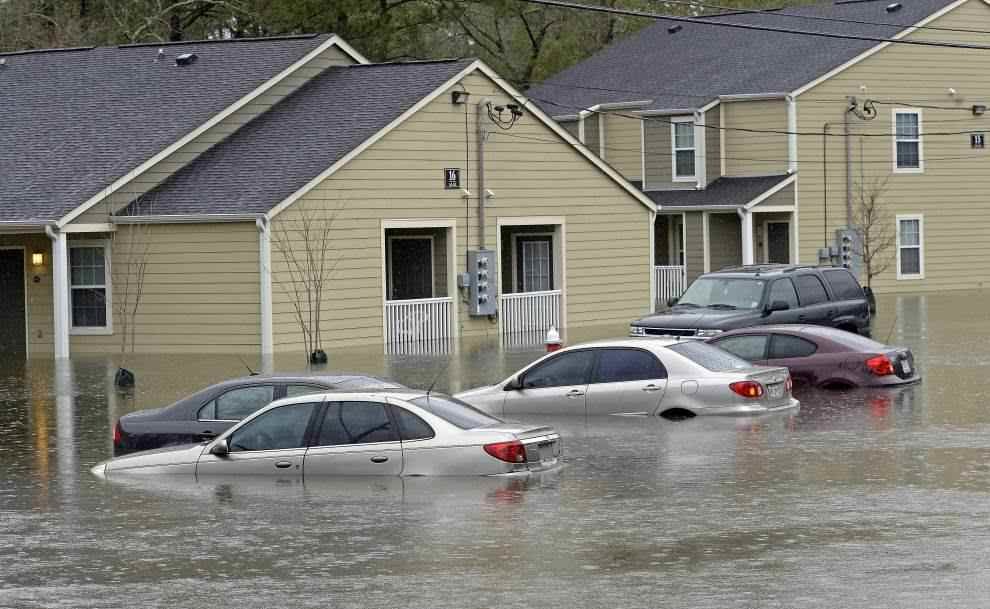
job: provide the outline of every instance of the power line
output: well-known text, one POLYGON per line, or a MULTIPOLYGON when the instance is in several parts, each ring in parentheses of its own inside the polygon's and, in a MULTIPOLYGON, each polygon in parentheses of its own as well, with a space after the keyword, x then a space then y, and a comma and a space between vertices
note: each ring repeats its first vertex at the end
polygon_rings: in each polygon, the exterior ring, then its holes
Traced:
POLYGON ((838 39, 932 47, 979 50, 990 50, 990 46, 956 42, 887 38, 878 36, 843 34, 837 33, 774 27, 728 21, 722 21, 665 15, 652 12, 588 5, 560 0, 515 0, 521 2, 552 7, 645 18, 708 26, 809 36, 838 39))

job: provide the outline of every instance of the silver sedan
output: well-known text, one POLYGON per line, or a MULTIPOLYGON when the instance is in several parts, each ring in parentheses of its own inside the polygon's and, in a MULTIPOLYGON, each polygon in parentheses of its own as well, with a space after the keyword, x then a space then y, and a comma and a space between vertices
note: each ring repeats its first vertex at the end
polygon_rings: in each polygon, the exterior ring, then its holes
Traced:
POLYGON ((753 414, 799 407, 799 402, 791 396, 791 380, 787 368, 756 366, 727 352, 698 341, 654 338, 630 338, 580 344, 546 355, 500 383, 459 393, 457 397, 488 413, 509 416, 525 413, 578 415, 635 414, 682 416, 717 414, 753 414))
POLYGON ((561 446, 559 434, 550 427, 506 423, 453 398, 441 394, 410 390, 365 392, 337 392, 302 396, 278 401, 252 415, 210 442, 133 453, 104 462, 91 470, 98 476, 153 474, 206 476, 215 475, 277 475, 283 478, 334 475, 484 475, 525 474, 554 468, 559 462, 561 446))

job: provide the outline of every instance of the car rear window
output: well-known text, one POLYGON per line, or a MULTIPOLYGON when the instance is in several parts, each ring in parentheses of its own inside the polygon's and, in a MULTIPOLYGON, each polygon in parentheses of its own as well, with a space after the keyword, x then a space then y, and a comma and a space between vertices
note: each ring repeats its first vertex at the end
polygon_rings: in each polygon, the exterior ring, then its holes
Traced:
POLYGON ((862 289, 854 277, 849 271, 842 269, 836 269, 834 270, 828 270, 823 273, 837 299, 844 300, 864 298, 862 289))
POLYGON ((458 399, 443 395, 433 394, 408 400, 409 402, 438 417, 462 429, 471 429, 501 423, 501 420, 491 416, 458 399))
POLYGON ((752 367, 751 363, 728 352, 708 344, 694 341, 687 341, 667 346, 667 348, 679 354, 693 362, 713 372, 743 369, 752 367))

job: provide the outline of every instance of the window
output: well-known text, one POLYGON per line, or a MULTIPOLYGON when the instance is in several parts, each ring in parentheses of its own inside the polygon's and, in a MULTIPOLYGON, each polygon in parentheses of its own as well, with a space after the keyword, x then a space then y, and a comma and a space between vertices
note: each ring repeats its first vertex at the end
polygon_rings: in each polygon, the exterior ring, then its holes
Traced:
POLYGON ((269 385, 261 386, 242 387, 227 392, 202 407, 197 417, 201 420, 240 420, 255 412, 273 401, 274 397, 274 387, 269 385))
POLYGON ((598 365, 592 383, 607 383, 662 379, 667 377, 666 371, 656 357, 649 352, 637 349, 601 349, 599 353, 598 365))
POLYGON ((691 341, 686 341, 666 347, 670 350, 675 352, 692 362, 708 370, 715 372, 745 369, 752 367, 751 363, 728 352, 706 343, 691 341))
POLYGON ((577 385, 584 385, 588 383, 588 372, 594 356, 594 352, 590 350, 581 350, 561 353, 539 364, 523 376, 522 385, 524 389, 544 388, 577 385))
POLYGON ((695 179, 695 158, 694 121, 682 119, 672 119, 671 124, 672 131, 673 171, 673 181, 689 181, 695 179))
POLYGON ((104 334, 112 332, 110 297, 109 241, 69 243, 70 298, 72 331, 77 334, 98 333, 104 334))
POLYGON ((411 403, 461 429, 470 429, 502 423, 499 419, 491 416, 458 399, 447 396, 432 394, 410 400, 411 403))
POLYGON ((766 359, 766 350, 768 339, 767 335, 762 334, 758 335, 745 335, 728 337, 723 339, 712 342, 715 346, 747 361, 756 361, 766 359))
POLYGON ((905 173, 920 173, 923 169, 923 161, 921 135, 921 110, 894 110, 894 171, 905 173))
POLYGON ((307 395, 324 393, 330 390, 329 389, 312 385, 287 385, 285 395, 287 398, 307 395))
POLYGON ((230 451, 251 451, 302 448, 306 447, 306 432, 313 414, 319 404, 311 403, 307 404, 296 404, 279 407, 265 413, 247 423, 231 435, 229 443, 230 451))
POLYGON ((897 216, 897 279, 920 279, 924 277, 923 238, 923 216, 897 216))
POLYGON ((795 278, 801 306, 808 306, 830 301, 822 281, 816 275, 810 274, 804 274, 795 278))
POLYGON ((828 270, 823 273, 833 292, 837 300, 859 299, 863 298, 863 290, 850 272, 845 270, 838 269, 834 270, 828 270))
POLYGON ((399 441, 399 436, 388 414, 386 405, 381 403, 357 401, 328 402, 326 412, 322 423, 316 444, 320 446, 329 446, 399 441))
POLYGON ((781 301, 786 302, 791 309, 797 308, 799 305, 796 291, 792 282, 789 278, 785 278, 776 281, 772 284, 768 302, 768 304, 772 304, 777 301, 781 301))
POLYGON ((780 334, 774 334, 771 343, 769 359, 783 359, 807 357, 815 353, 818 347, 815 343, 799 337, 795 336, 780 334))
POLYGON ((429 439, 435 437, 435 432, 422 418, 403 408, 392 405, 392 412, 398 424, 401 439, 405 441, 425 439, 429 439))
POLYGON ((552 236, 548 235, 532 236, 520 236, 516 236, 516 263, 517 291, 524 292, 549 291, 553 289, 553 279, 552 236))

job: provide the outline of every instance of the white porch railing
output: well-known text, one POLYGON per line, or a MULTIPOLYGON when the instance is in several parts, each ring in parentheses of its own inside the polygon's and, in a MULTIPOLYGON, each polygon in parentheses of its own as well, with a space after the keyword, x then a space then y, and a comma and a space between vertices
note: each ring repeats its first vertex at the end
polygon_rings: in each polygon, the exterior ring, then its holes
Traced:
POLYGON ((450 337, 452 322, 452 297, 386 301, 384 311, 384 331, 386 344, 408 343, 419 341, 441 341, 450 337))
POLYGON ((674 298, 679 298, 687 288, 686 271, 684 265, 676 265, 672 266, 654 266, 655 282, 655 287, 656 293, 654 298, 655 308, 666 306, 667 299, 674 298))
POLYGON ((561 290, 556 290, 505 294, 499 295, 500 305, 500 332, 503 337, 520 333, 539 334, 538 342, 542 342, 546 332, 551 326, 560 329, 561 290))

